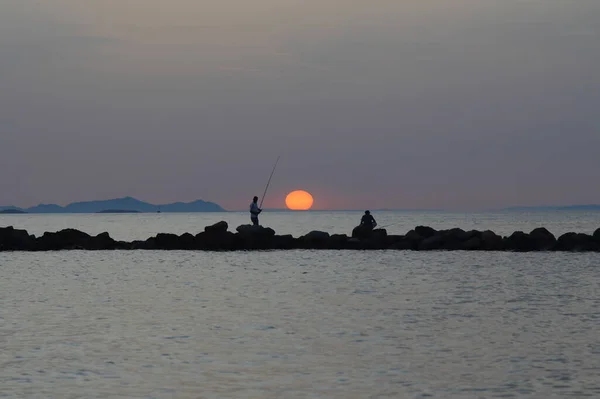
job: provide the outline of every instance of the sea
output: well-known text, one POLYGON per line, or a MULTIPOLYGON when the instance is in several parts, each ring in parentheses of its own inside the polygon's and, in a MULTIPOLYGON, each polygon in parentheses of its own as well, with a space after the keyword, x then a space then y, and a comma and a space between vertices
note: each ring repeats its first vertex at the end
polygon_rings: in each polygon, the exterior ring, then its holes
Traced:
MULTIPOLYGON (((296 250, 250 252, 152 251, 118 251, 0 252, 0 398, 345 398, 600 398, 600 253, 558 253, 363 251, 326 251, 296 250)), ((225 219, 231 228, 250 222, 246 212, 182 214, 0 215, 0 227, 12 225, 36 235, 72 227, 94 235, 105 231, 118 240, 141 240, 160 233, 199 233, 206 226, 225 219)), ((591 233, 600 226, 600 212, 510 212, 476 213, 408 212, 373 212, 377 222, 392 234, 403 234, 420 224, 437 228, 489 229, 503 235, 544 226, 557 236, 570 231, 591 233)), ((263 212, 260 224, 274 228, 277 233, 299 236, 313 230, 350 234, 362 212, 263 212)))

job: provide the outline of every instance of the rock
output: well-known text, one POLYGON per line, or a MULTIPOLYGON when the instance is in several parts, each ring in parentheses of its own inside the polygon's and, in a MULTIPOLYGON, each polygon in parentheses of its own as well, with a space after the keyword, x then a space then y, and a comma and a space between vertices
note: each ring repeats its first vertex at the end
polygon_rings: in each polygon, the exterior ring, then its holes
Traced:
POLYGON ((133 250, 142 250, 147 249, 146 246, 146 241, 137 240, 130 242, 130 249, 133 250))
POLYGON ((447 239, 455 241, 465 241, 470 238, 469 234, 462 229, 458 228, 452 228, 454 229, 443 230, 438 232, 437 234, 439 234, 443 236, 447 239))
POLYGON ((296 239, 291 235, 287 235, 277 236, 277 235, 272 238, 272 249, 282 250, 286 250, 293 249, 297 248, 296 241, 296 239))
POLYGON ((226 231, 222 231, 217 233, 213 232, 203 232, 196 235, 195 237, 198 249, 215 251, 234 250, 244 249, 239 245, 240 237, 230 232, 226 231))
POLYGON ((35 245, 35 237, 29 235, 27 231, 15 229, 11 226, 4 228, 0 228, 0 251, 23 251, 30 250, 34 249, 35 245))
POLYGON ((397 243, 401 241, 404 237, 405 236, 397 235, 387 235, 385 239, 386 244, 387 248, 392 249, 393 246, 397 243))
POLYGON ((338 250, 345 249, 347 248, 347 244, 349 237, 345 234, 333 234, 335 235, 331 235, 328 241, 329 243, 329 249, 334 249, 338 250))
POLYGON ((328 243, 330 237, 329 233, 320 231, 312 231, 307 234, 299 238, 300 243, 302 248, 311 249, 322 249, 330 247, 328 243))
POLYGON ((196 249, 198 246, 196 241, 195 236, 189 233, 185 233, 180 236, 179 237, 179 247, 184 250, 189 250, 196 249))
POLYGON ((525 233, 521 231, 515 231, 511 236, 507 237, 504 241, 505 248, 508 250, 520 252, 527 252, 535 250, 535 241, 530 235, 525 233))
POLYGON ((361 240, 372 239, 379 239, 387 237, 387 230, 381 228, 379 229, 370 229, 367 227, 362 226, 358 226, 353 229, 352 234, 352 238, 357 238, 361 240))
POLYGON ((108 232, 103 232, 94 237, 91 237, 88 241, 88 247, 85 249, 96 250, 103 250, 124 249, 128 247, 122 243, 118 244, 115 240, 111 238, 108 232))
POLYGON ((63 250, 84 249, 88 249, 92 237, 88 234, 74 229, 65 229, 55 233, 45 232, 42 236, 36 240, 36 247, 40 250, 63 250))
POLYGON ((542 228, 537 228, 533 230, 529 235, 533 239, 534 243, 534 250, 547 251, 552 250, 555 246, 557 241, 554 235, 545 228, 541 227, 542 228))
POLYGON ((274 229, 258 226, 244 225, 238 226, 236 234, 227 231, 228 226, 226 222, 220 222, 212 226, 207 226, 204 231, 194 236, 188 233, 180 235, 161 233, 144 241, 122 242, 113 240, 106 231, 94 237, 72 228, 53 233, 46 232, 42 237, 37 238, 22 230, 17 230, 12 227, 0 228, 0 251, 67 250, 77 249, 86 250, 134 249, 157 250, 208 250, 215 251, 293 249, 337 249, 367 250, 380 249, 409 250, 464 250, 473 251, 477 250, 544 251, 552 250, 563 251, 600 251, 600 229, 596 230, 593 235, 574 233, 563 234, 557 241, 553 234, 543 227, 535 229, 529 234, 519 231, 515 232, 508 237, 503 238, 491 231, 480 232, 476 230, 466 231, 458 228, 436 231, 429 227, 419 226, 404 236, 388 236, 386 229, 377 229, 370 231, 368 237, 350 238, 344 234, 335 234, 330 236, 327 232, 313 231, 297 239, 290 235, 276 236, 274 229))
POLYGON ((409 241, 414 244, 415 248, 416 248, 421 241, 423 241, 424 237, 419 234, 414 230, 410 230, 404 237, 404 241, 405 240, 409 241))
POLYGON ((385 239, 387 236, 387 230, 382 228, 378 229, 374 229, 372 232, 372 238, 379 239, 385 239))
POLYGON ((419 242, 410 240, 405 238, 405 236, 401 236, 401 238, 397 240, 394 241, 389 247, 389 249, 398 250, 417 250, 419 242))
POLYGON ((134 249, 133 246, 133 242, 119 241, 115 241, 114 249, 117 250, 130 250, 134 249))
POLYGON ((482 246, 482 239, 476 236, 471 238, 462 244, 462 249, 464 250, 471 251, 480 250, 482 246))
MULTIPOLYGON (((275 249, 275 244, 273 238, 275 236, 275 232, 273 229, 265 227, 252 225, 246 224, 248 225, 242 225, 237 227, 238 236, 240 249, 246 250, 253 249, 275 249)), ((278 245, 282 245, 281 241, 278 245)))
POLYGON ((362 242, 360 239, 353 237, 355 238, 349 238, 346 243, 346 249, 348 249, 357 250, 362 249, 362 242))
POLYGON ((225 221, 221 221, 211 226, 206 226, 204 230, 207 233, 223 233, 227 232, 228 228, 228 223, 225 221))
POLYGON ((167 233, 159 233, 153 240, 152 244, 154 248, 152 249, 165 250, 173 250, 182 249, 180 243, 179 236, 175 234, 167 233))
POLYGON ((467 241, 471 238, 471 234, 466 232, 459 228, 453 228, 453 229, 438 231, 435 236, 431 237, 441 236, 442 240, 441 247, 440 249, 449 250, 460 250, 464 249, 463 243, 467 241))
MULTIPOLYGON (((481 242, 481 233, 477 231, 466 232, 458 227, 453 229, 437 231, 434 235, 428 237, 419 242, 417 248, 422 251, 429 250, 458 250, 471 249, 475 246, 480 246, 481 242), (475 238, 479 241, 469 241, 475 238)), ((431 233, 431 231, 425 230, 421 230, 427 234, 431 233)))
POLYGON ((481 233, 481 249, 487 251, 499 251, 504 249, 504 243, 502 237, 493 232, 489 230, 487 230, 481 233))
POLYGON ((600 243, 595 240, 594 237, 587 234, 569 232, 564 234, 558 238, 556 245, 554 249, 560 251, 572 251, 576 252, 585 251, 600 251, 600 243))
POLYGON ((248 224, 244 224, 246 225, 241 225, 236 228, 236 231, 241 235, 257 235, 263 237, 271 237, 275 236, 275 231, 271 228, 261 226, 257 226, 248 224))
POLYGON ((418 235, 424 238, 428 238, 434 236, 437 232, 436 230, 430 227, 426 226, 416 226, 414 230, 418 235))
POLYGON ((442 235, 435 235, 430 237, 426 238, 420 242, 418 246, 418 250, 421 251, 438 250, 443 248, 444 244, 444 239, 442 235))
POLYGON ((321 231, 312 231, 310 232, 304 236, 302 238, 313 241, 323 241, 329 239, 330 235, 329 233, 321 231))
POLYGON ((352 238, 362 239, 366 239, 369 238, 373 230, 367 227, 361 226, 356 226, 352 231, 352 238))

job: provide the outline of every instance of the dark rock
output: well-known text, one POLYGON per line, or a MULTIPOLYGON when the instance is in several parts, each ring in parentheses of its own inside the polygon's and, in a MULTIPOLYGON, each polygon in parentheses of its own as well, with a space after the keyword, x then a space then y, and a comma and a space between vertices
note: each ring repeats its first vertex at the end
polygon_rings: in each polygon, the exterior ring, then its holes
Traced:
POLYGON ((504 244, 506 249, 512 251, 523 252, 527 252, 535 250, 536 246, 535 241, 530 235, 520 231, 515 232, 504 240, 504 244))
POLYGON ((379 240, 387 236, 387 230, 381 228, 379 229, 371 229, 367 227, 363 226, 358 226, 353 229, 352 234, 352 238, 357 238, 361 240, 373 240, 371 239, 379 240))
POLYGON ((181 249, 188 250, 196 249, 198 246, 196 241, 195 236, 189 233, 185 233, 178 237, 180 242, 179 246, 181 249))
POLYGON ((55 250, 65 250, 84 249, 88 249, 92 237, 88 234, 75 229, 65 229, 55 233, 47 232, 44 235, 36 240, 36 246, 38 250, 50 251, 55 250))
POLYGON ((571 233, 566 233, 559 237, 555 246, 555 250, 562 251, 571 251, 575 252, 586 251, 600 251, 600 244, 595 240, 593 236, 587 234, 577 233, 569 232, 571 233))
POLYGON ((208 233, 223 233, 227 232, 228 228, 228 223, 225 221, 221 221, 211 226, 206 226, 205 228, 205 232, 208 233))
POLYGON ((372 232, 372 238, 379 240, 384 240, 387 236, 387 230, 382 228, 378 229, 374 229, 372 232))
POLYGON ((115 250, 130 250, 134 249, 133 246, 133 242, 117 241, 116 240, 114 247, 115 250))
POLYGON ((452 228, 454 229, 443 230, 436 233, 442 236, 447 240, 458 241, 458 242, 465 241, 471 238, 468 233, 463 230, 464 229, 456 228, 452 228))
POLYGON ((398 250, 417 250, 419 242, 417 241, 409 240, 405 238, 406 237, 402 235, 400 239, 394 241, 389 247, 389 249, 398 250))
POLYGON ((361 242, 361 249, 387 249, 389 246, 387 238, 387 231, 384 229, 373 229, 368 236, 359 238, 361 242))
POLYGON ((436 230, 430 227, 426 226, 416 226, 414 230, 418 235, 424 238, 428 238, 434 236, 437 232, 436 230))
POLYGON ((236 250, 243 249, 239 244, 240 240, 240 236, 227 231, 223 232, 203 232, 196 235, 195 238, 199 249, 215 251, 236 250))
POLYGON ((130 245, 130 249, 135 250, 139 250, 148 249, 150 248, 146 248, 146 241, 136 240, 134 241, 132 241, 130 245))
POLYGON ((499 251, 504 249, 504 243, 502 237, 493 232, 489 230, 487 230, 481 233, 481 249, 487 251, 499 251))
POLYGON ((328 248, 331 249, 341 250, 342 249, 346 249, 348 245, 347 244, 349 237, 345 234, 333 234, 335 235, 331 235, 328 241, 329 244, 328 248))
POLYGON ((567 233, 557 239, 545 228, 536 228, 529 234, 519 231, 515 232, 508 237, 503 238, 491 231, 480 232, 476 230, 467 231, 457 228, 437 231, 428 227, 420 226, 403 236, 388 236, 386 229, 377 229, 370 231, 367 237, 356 237, 350 238, 344 234, 337 234, 330 236, 327 232, 313 231, 299 238, 289 235, 277 236, 273 229, 248 225, 238 226, 236 234, 227 231, 227 222, 221 222, 207 228, 195 236, 188 233, 180 235, 161 233, 144 241, 123 242, 114 240, 105 232, 94 237, 72 228, 53 233, 48 232, 39 238, 29 235, 25 230, 16 230, 12 227, 0 228, 0 251, 15 250, 66 250, 81 249, 89 250, 134 249, 157 250, 204 250, 221 251, 244 250, 300 249, 365 250, 389 249, 400 250, 464 250, 473 251, 477 250, 544 251, 552 250, 563 251, 600 251, 600 229, 596 230, 593 235, 574 233, 567 233))
POLYGON ((35 238, 29 235, 27 231, 15 229, 11 226, 4 228, 0 228, 0 251, 25 251, 34 249, 35 245, 35 238))
POLYGON ((358 250, 363 249, 363 243, 359 238, 353 237, 354 238, 349 238, 346 243, 346 249, 358 250))
POLYGON ((422 251, 431 250, 457 250, 472 249, 473 245, 478 242, 481 242, 480 238, 481 234, 480 232, 476 231, 465 232, 464 230, 457 228, 438 231, 432 236, 425 238, 418 244, 417 248, 422 251), (475 238, 479 239, 479 241, 469 241, 475 238))
POLYGON ((480 250, 483 242, 481 237, 474 236, 462 244, 462 249, 464 250, 471 251, 480 250))
POLYGON ((409 241, 413 244, 414 244, 415 248, 417 247, 420 242, 424 240, 424 237, 419 234, 414 230, 410 230, 404 237, 404 240, 409 241))
POLYGON ((452 229, 439 231, 434 237, 441 236, 442 240, 441 249, 448 250, 460 250, 464 249, 464 242, 468 241, 473 236, 470 232, 468 233, 463 230, 459 228, 454 228, 452 229))
POLYGON ((313 249, 323 249, 329 247, 328 243, 330 235, 326 232, 318 231, 312 231, 307 234, 299 238, 300 244, 302 248, 313 249))
POLYGON ((370 237, 372 233, 373 229, 363 226, 357 226, 353 229, 351 238, 364 239, 366 239, 370 237))
POLYGON ((386 247, 391 249, 392 246, 401 241, 404 237, 405 236, 397 235, 387 235, 385 238, 386 247))
POLYGON ((241 225, 236 228, 236 230, 239 234, 244 236, 248 235, 257 236, 268 238, 275 236, 275 231, 271 228, 247 224, 245 225, 241 225))
POLYGON ((183 249, 178 235, 169 233, 159 233, 154 239, 152 243, 153 245, 153 249, 166 250, 178 250, 183 249))
POLYGON ((248 225, 242 225, 237 227, 239 243, 240 249, 248 250, 253 249, 273 249, 275 245, 273 238, 275 235, 275 231, 270 228, 260 226, 248 225))
POLYGON ((92 237, 88 240, 87 249, 94 250, 105 250, 122 249, 126 249, 127 245, 122 244, 124 243, 119 244, 113 239, 110 236, 108 232, 103 232, 94 237, 92 237))
POLYGON ((421 251, 438 250, 443 248, 444 246, 444 239, 442 235, 436 235, 426 238, 419 243, 417 248, 421 251))
POLYGON ((287 235, 277 236, 277 235, 273 237, 272 242, 272 249, 282 250, 286 250, 293 249, 297 248, 296 239, 291 235, 287 235))
POLYGON ((312 231, 302 237, 304 239, 314 241, 325 241, 330 238, 330 234, 326 232, 320 231, 312 231))
POLYGON ((557 241, 554 235, 545 228, 541 227, 542 228, 537 228, 533 230, 529 235, 533 239, 534 243, 534 249, 541 251, 547 251, 552 250, 555 246, 557 241))

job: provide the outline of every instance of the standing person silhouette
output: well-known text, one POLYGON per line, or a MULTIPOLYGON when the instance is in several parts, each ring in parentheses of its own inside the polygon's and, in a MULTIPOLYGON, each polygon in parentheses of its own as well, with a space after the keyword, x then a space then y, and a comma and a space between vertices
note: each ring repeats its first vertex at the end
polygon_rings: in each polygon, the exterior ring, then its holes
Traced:
POLYGON ((257 227, 259 224, 258 216, 262 211, 263 210, 258 207, 258 197, 254 195, 252 203, 250 205, 250 211, 252 224, 257 227))

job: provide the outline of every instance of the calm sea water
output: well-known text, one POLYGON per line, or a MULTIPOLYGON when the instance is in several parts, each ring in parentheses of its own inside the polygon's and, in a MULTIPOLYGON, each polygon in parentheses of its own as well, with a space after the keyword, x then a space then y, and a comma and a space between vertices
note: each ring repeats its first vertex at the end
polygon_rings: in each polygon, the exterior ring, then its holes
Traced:
MULTIPOLYGON (((283 251, 226 253, 130 251, 86 252, 74 251, 45 253, 0 253, 0 397, 49 398, 304 398, 533 398, 600 397, 600 254, 531 253, 283 251)), ((117 239, 143 239, 160 232, 193 233, 218 220, 228 220, 233 227, 246 222, 245 213, 188 215, 133 215, 1 216, 0 225, 13 225, 36 234, 71 227, 94 233, 107 231, 117 239)), ((556 234, 571 231, 591 232, 600 226, 600 215, 583 213, 531 214, 380 213, 375 215, 381 225, 397 223, 388 230, 400 234, 421 223, 435 227, 489 228, 503 234, 544 225, 556 234)), ((298 235, 316 229, 348 234, 361 213, 266 213, 261 221, 280 232, 298 235)))

